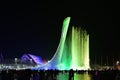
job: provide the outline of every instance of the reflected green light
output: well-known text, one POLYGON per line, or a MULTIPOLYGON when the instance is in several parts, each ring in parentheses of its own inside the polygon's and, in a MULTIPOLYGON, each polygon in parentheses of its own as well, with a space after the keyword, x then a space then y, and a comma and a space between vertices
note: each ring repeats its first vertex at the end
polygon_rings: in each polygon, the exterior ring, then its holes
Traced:
POLYGON ((75 73, 74 76, 74 80, 91 80, 91 78, 90 74, 86 73, 80 74, 75 73))
POLYGON ((60 79, 64 80, 68 80, 69 78, 69 73, 59 73, 57 76, 57 80, 62 80, 60 79))
MULTIPOLYGON (((71 80, 91 80, 92 77, 91 76, 91 75, 85 72, 85 73, 81 73, 82 74, 74 73, 74 76, 73 77, 71 77, 72 79, 71 80), (73 79, 74 78, 74 79, 73 79)), ((62 79, 62 80, 69 80, 70 76, 69 76, 69 72, 64 72, 63 73, 62 72, 57 75, 57 80, 61 80, 62 79)))

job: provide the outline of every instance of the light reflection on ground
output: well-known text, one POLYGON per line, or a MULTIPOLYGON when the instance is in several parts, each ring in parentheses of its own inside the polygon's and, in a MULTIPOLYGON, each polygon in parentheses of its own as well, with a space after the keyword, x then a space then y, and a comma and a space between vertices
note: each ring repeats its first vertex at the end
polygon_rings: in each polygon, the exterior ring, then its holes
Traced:
POLYGON ((62 80, 60 79, 67 80, 91 80, 91 78, 90 74, 86 73, 81 74, 75 73, 74 74, 71 78, 70 75, 67 71, 66 74, 64 71, 63 73, 59 73, 57 76, 57 80, 62 80))

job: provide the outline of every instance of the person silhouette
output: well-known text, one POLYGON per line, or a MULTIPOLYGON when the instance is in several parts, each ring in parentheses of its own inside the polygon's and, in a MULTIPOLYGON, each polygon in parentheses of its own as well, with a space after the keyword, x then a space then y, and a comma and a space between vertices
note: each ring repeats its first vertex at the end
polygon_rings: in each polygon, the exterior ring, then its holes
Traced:
POLYGON ((69 74, 69 80, 74 80, 74 73, 73 69, 70 69, 69 74))

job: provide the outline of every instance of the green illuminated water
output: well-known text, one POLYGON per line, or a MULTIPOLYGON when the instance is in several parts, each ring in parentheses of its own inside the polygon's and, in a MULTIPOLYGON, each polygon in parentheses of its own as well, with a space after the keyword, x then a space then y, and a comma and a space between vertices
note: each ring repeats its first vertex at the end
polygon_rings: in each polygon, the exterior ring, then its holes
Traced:
MULTIPOLYGON (((79 75, 78 73, 73 73, 74 74, 73 77, 71 77, 72 79, 70 79, 70 80, 93 80, 91 79, 91 75, 87 73, 80 73, 79 75), (73 79, 74 78, 74 79, 73 79)), ((61 80, 62 79, 62 80, 69 80, 69 77, 70 77, 69 75, 69 72, 67 72, 65 73, 64 71, 63 73, 60 73, 57 75, 57 80, 61 80)))
MULTIPOLYGON (((86 73, 80 74, 76 74, 75 72, 74 76, 74 80, 91 80, 91 78, 90 74, 86 73)), ((67 79, 66 78, 66 80, 67 80, 67 79)))
POLYGON ((72 56, 72 68, 75 69, 88 69, 89 67, 89 36, 86 31, 76 27, 77 28, 73 27, 72 28, 72 38, 71 42, 72 46, 71 44, 72 56))
POLYGON ((62 80, 60 79, 65 80, 69 80, 69 73, 59 73, 57 76, 57 80, 62 80))
MULTIPOLYGON (((66 37, 69 25, 70 19, 70 17, 67 17, 63 22, 63 24, 61 36, 60 42, 55 54, 48 65, 50 64, 56 68, 61 70, 66 69, 67 66, 70 67, 68 66, 70 65, 66 65, 66 61, 68 63, 67 59, 64 58, 67 58, 63 56, 66 55, 67 57, 67 54, 65 50, 65 48, 68 48, 66 47, 65 47, 66 37), (65 53, 66 53, 66 54, 65 55, 65 53), (64 63, 63 64, 63 62, 64 62, 64 63)), ((68 51, 67 50, 67 52, 68 52, 68 51)), ((69 62, 69 64, 70 64, 70 63, 69 62)))
POLYGON ((60 42, 57 49, 55 54, 51 60, 46 64, 36 68, 39 69, 51 69, 66 70, 74 69, 75 71, 75 69, 82 70, 86 70, 90 68, 89 63, 89 36, 86 31, 80 28, 76 27, 73 26, 70 30, 69 28, 70 31, 68 33, 68 29, 70 21, 70 17, 67 17, 63 22, 62 31, 61 35, 60 42))
POLYGON ((82 28, 72 27, 71 31, 70 32, 66 38, 65 43, 63 47, 62 57, 61 60, 61 64, 64 65, 64 69, 68 69, 66 70, 71 69, 86 70, 90 68, 89 65, 89 36, 86 31, 81 29, 82 28))

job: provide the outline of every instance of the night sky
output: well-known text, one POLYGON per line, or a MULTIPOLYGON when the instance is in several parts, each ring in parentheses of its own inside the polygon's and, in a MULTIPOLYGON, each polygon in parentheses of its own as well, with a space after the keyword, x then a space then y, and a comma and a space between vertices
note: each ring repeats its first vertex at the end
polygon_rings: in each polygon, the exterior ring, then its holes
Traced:
POLYGON ((7 58, 11 58, 20 57, 25 53, 32 53, 36 55, 42 56, 43 58, 50 59, 54 54, 58 46, 60 37, 62 25, 63 20, 70 15, 71 19, 70 26, 77 26, 86 29, 90 36, 90 55, 92 59, 95 56, 112 56, 117 57, 115 56, 120 56, 120 51, 119 47, 120 43, 119 33, 119 27, 117 24, 113 23, 113 18, 117 15, 113 15, 113 9, 114 9, 111 5, 111 4, 103 2, 87 1, 86 0, 77 2, 62 2, 56 1, 55 3, 51 2, 47 2, 41 1, 37 2, 30 0, 27 2, 22 2, 15 1, 1 2, 0 5, 0 51, 6 59, 7 58))

